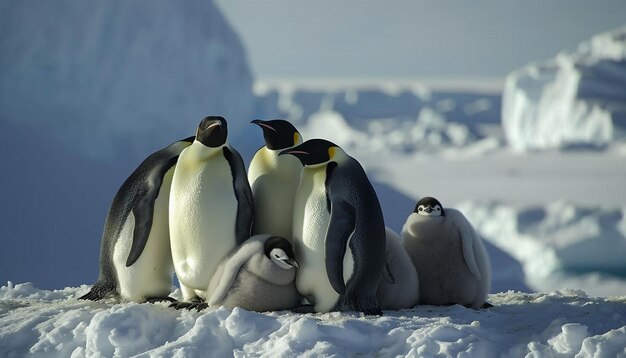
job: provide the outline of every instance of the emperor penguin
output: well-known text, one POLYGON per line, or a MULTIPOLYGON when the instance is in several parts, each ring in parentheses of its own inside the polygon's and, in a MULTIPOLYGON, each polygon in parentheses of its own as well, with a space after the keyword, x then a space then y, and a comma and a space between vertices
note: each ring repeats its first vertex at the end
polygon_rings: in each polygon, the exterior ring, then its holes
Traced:
POLYGON ((224 306, 230 308, 239 307, 247 310, 260 312, 292 309, 300 305, 302 297, 298 292, 295 285, 296 270, 299 266, 289 241, 282 237, 264 234, 253 236, 235 249, 233 253, 223 260, 217 269, 211 281, 210 288, 212 294, 208 302, 208 306, 224 306))
POLYGON ((438 200, 432 197, 425 197, 418 201, 413 212, 408 217, 401 234, 404 246, 415 266, 419 276, 420 303, 434 305, 445 305, 458 304, 473 308, 490 307, 486 300, 491 285, 491 269, 488 255, 481 240, 470 223, 460 211, 450 208, 444 208, 438 200))
POLYGON ((383 310, 394 310, 411 308, 418 304, 419 292, 418 274, 409 255, 404 248, 401 239, 393 230, 386 228, 386 237, 385 264, 382 277, 377 293, 378 300, 380 305, 383 310))
POLYGON ((368 314, 383 314, 377 299, 377 292, 385 262, 385 225, 378 198, 361 165, 334 143, 321 139, 312 139, 290 149, 282 151, 280 155, 290 154, 296 156, 304 166, 295 199, 292 243, 300 265, 296 278, 297 290, 305 296, 317 312, 340 311, 358 311, 368 314))
POLYGON ((192 143, 195 137, 190 137, 174 143, 154 153, 145 159, 138 167, 123 183, 114 197, 105 222, 100 251, 100 271, 98 279, 89 292, 80 298, 91 300, 98 300, 109 297, 113 297, 135 302, 155 301, 167 298, 172 290, 172 276, 174 272, 170 248, 168 217, 170 189, 174 170, 181 151, 192 143))
POLYGON ((209 284, 218 265, 235 247, 250 237, 254 208, 253 199, 242 158, 238 152, 227 143, 227 122, 223 117, 211 116, 203 119, 198 126, 195 139, 192 144, 181 152, 173 177, 170 198, 170 214, 169 218, 172 256, 176 275, 179 281, 184 300, 197 302, 210 298, 209 284))
POLYGON ((251 122, 261 127, 266 144, 256 152, 250 164, 248 172, 248 178, 255 201, 255 220, 253 226, 253 234, 271 234, 290 239, 292 234, 293 210, 295 193, 299 182, 302 169, 302 165, 298 159, 292 156, 279 156, 279 151, 294 147, 302 143, 302 137, 296 128, 286 120, 273 120, 265 121, 257 119, 251 122))

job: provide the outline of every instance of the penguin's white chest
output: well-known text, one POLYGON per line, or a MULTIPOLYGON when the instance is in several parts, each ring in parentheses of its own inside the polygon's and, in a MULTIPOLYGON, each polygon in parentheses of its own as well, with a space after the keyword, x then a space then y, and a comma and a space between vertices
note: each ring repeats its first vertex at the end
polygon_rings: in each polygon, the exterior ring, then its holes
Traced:
MULTIPOLYGON (((325 184, 326 176, 325 167, 315 170, 307 168, 303 171, 295 202, 294 221, 294 246, 296 257, 300 263, 300 268, 297 273, 296 284, 299 292, 315 301, 315 309, 319 312, 326 312, 331 310, 337 302, 339 296, 330 283, 326 269, 326 239, 330 218, 328 208, 325 184)), ((348 249, 344 258, 344 282, 352 275, 352 254, 348 249)))
POLYGON ((198 160, 192 157, 187 159, 183 150, 173 179, 170 200, 170 227, 172 255, 177 276, 181 284, 196 290, 208 290, 211 278, 220 262, 236 245, 235 226, 237 211, 237 201, 233 187, 233 180, 229 164, 219 152, 205 160, 198 160))
POLYGON ((255 213, 254 234, 269 234, 281 236, 290 240, 292 235, 294 199, 300 178, 300 174, 302 167, 298 159, 290 155, 278 157, 277 152, 262 148, 255 156, 251 164, 248 176, 255 202, 255 213))
POLYGON ((116 271, 121 296, 126 299, 137 302, 141 302, 147 298, 167 296, 171 292, 173 267, 169 241, 168 214, 168 204, 171 184, 174 168, 171 168, 165 175, 157 197, 154 203, 153 218, 149 236, 141 255, 133 265, 126 267, 126 261, 131 250, 135 218, 131 211, 123 226, 113 252, 113 260, 116 271))

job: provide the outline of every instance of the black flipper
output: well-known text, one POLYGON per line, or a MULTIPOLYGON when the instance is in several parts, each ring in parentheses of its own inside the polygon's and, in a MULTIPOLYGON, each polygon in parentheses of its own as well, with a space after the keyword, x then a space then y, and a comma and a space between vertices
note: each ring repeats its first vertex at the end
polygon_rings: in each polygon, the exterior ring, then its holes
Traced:
MULTIPOLYGON (((353 231, 349 236, 349 240, 343 237, 337 245, 342 245, 343 254, 347 250, 346 245, 349 245, 354 258, 354 265, 352 275, 345 284, 345 288, 334 309, 342 311, 358 311, 372 315, 378 315, 382 314, 376 295, 385 267, 386 257, 385 252, 386 240, 384 219, 377 196, 363 169, 356 160, 350 158, 339 165, 332 167, 328 164, 326 182, 327 198, 335 213, 331 213, 331 220, 330 227, 336 215, 343 220, 351 220, 353 231), (340 214, 337 210, 345 212, 340 214)), ((337 268, 334 273, 335 278, 331 277, 331 270, 327 267, 330 281, 336 280, 337 268)), ((331 237, 327 237, 326 243, 328 256, 328 245, 334 241, 331 237)), ((343 256, 339 264, 343 265, 343 256)), ((329 227, 328 236, 332 232, 329 227)), ((343 274, 343 267, 339 273, 343 274)))
MULTIPOLYGON (((137 205, 145 207, 144 203, 139 204, 142 197, 149 192, 150 183, 157 177, 158 181, 158 186, 155 191, 155 199, 160 188, 163 175, 177 162, 180 152, 194 141, 194 137, 188 137, 172 144, 152 154, 143 161, 124 182, 114 197, 105 222, 102 238, 100 253, 100 270, 98 279, 88 294, 83 295, 80 299, 97 300, 109 297, 119 297, 117 276, 115 270, 113 260, 113 250, 126 220, 132 209, 135 216, 137 226, 147 227, 147 231, 135 229, 133 233, 133 241, 127 262, 127 266, 132 265, 142 253, 152 224, 140 223, 146 217, 152 220, 152 212, 148 215, 133 210, 137 205)), ((149 206, 153 211, 154 198, 149 206)))
POLYGON ((147 242, 151 230, 153 219, 154 204, 159 192, 165 175, 168 170, 177 163, 178 156, 176 156, 157 166, 154 170, 150 172, 145 185, 132 205, 132 210, 135 220, 132 245, 129 255, 126 262, 126 267, 133 265, 140 256, 147 242))
POLYGON ((245 166, 242 157, 235 149, 224 146, 223 151, 224 156, 229 163, 233 180, 233 187, 238 204, 237 209, 236 225, 235 229, 236 239, 238 245, 242 243, 250 237, 252 226, 254 219, 254 204, 252 192, 248 181, 245 166))
POLYGON ((330 282, 335 291, 341 295, 345 292, 345 284, 343 274, 343 262, 348 242, 355 229, 355 209, 344 201, 338 200, 331 203, 331 207, 330 220, 326 236, 325 250, 326 260, 326 270, 330 282))

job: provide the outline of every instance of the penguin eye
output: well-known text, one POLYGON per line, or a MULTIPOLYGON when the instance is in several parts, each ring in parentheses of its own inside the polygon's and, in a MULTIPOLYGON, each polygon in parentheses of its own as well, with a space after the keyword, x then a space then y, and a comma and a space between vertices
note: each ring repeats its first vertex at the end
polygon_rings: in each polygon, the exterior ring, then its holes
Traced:
POLYGON ((418 209, 419 212, 420 210, 420 212, 424 210, 424 208, 420 206, 418 209))

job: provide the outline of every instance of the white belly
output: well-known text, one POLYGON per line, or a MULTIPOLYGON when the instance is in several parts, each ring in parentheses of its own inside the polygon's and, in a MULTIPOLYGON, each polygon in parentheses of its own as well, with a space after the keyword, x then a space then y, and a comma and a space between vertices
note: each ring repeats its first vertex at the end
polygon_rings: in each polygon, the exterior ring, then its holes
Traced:
POLYGON ((147 242, 140 256, 131 267, 126 267, 126 262, 131 249, 135 222, 135 218, 131 211, 124 225, 113 250, 113 260, 119 284, 120 294, 124 299, 136 302, 142 302, 151 297, 166 297, 172 290, 172 275, 174 271, 172 261, 169 239, 168 212, 168 203, 172 178, 174 170, 172 167, 164 176, 161 188, 154 204, 153 221, 147 242))
MULTIPOLYGON (((296 196, 294 215, 294 230, 293 241, 296 257, 300 263, 300 268, 297 273, 296 284, 298 291, 315 302, 315 309, 319 312, 328 312, 336 305, 339 296, 330 283, 326 269, 325 241, 330 217, 327 207, 325 187, 325 167, 316 170, 308 168, 304 170, 296 196)), ((351 252, 348 248, 344 257, 344 283, 351 276, 353 264, 351 252)))
POLYGON ((190 289, 196 290, 199 296, 203 298, 210 294, 208 290, 211 278, 221 260, 236 246, 235 227, 237 211, 237 202, 234 192, 231 171, 227 161, 218 153, 204 161, 190 160, 185 163, 183 150, 174 176, 170 198, 170 228, 172 256, 176 273, 180 283, 190 289))
POLYGON ((254 234, 269 234, 281 236, 291 240, 292 234, 294 199, 299 180, 302 166, 294 156, 286 156, 275 158, 275 154, 266 149, 262 149, 255 157, 251 164, 249 178, 255 201, 255 213, 254 234))

